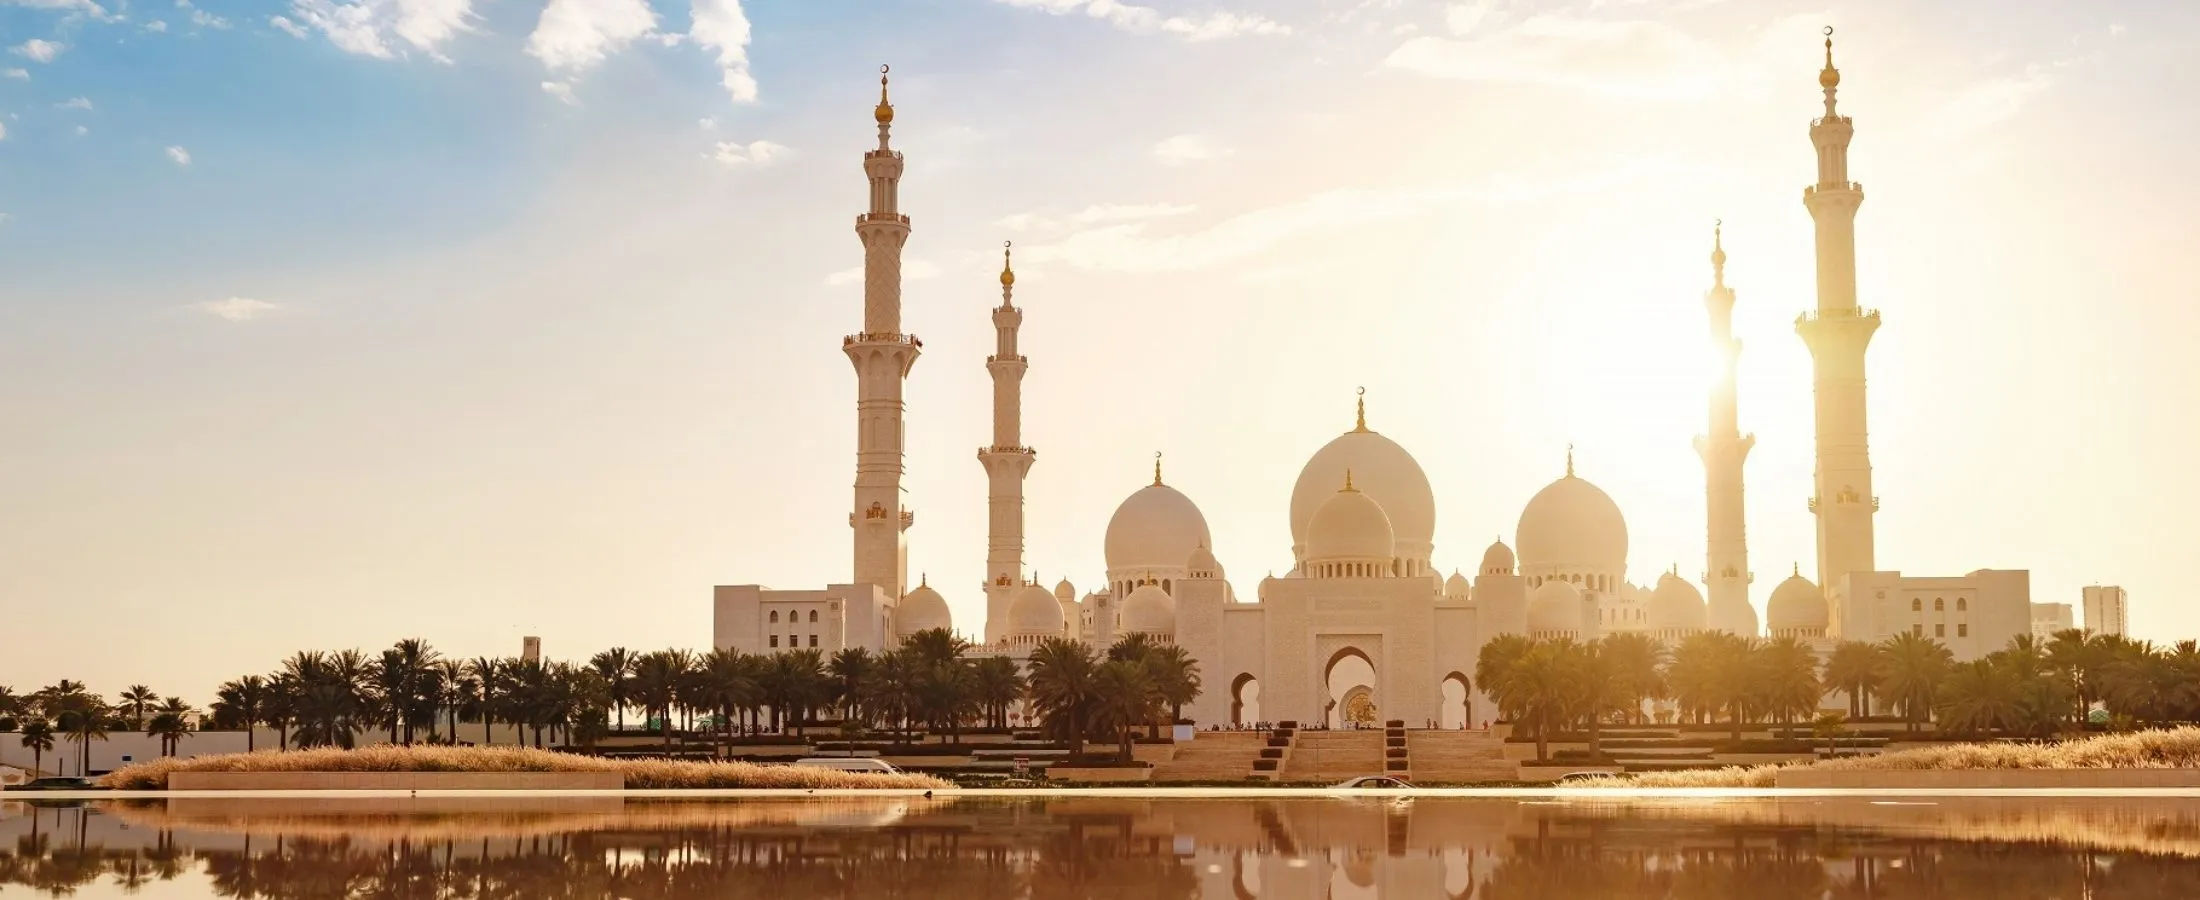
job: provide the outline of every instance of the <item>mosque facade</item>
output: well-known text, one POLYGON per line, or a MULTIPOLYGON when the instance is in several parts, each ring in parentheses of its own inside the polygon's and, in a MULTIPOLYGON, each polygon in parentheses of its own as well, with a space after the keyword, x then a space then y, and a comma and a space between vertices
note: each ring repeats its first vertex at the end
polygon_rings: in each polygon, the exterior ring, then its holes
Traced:
MULTIPOLYGON (((1158 453, 1152 480, 1121 501, 1106 529, 1104 585, 1082 594, 1066 579, 1051 588, 1026 575, 1023 483, 1038 455, 1021 437, 1021 381, 1030 361, 1021 353, 1012 259, 1003 259, 1001 304, 992 310, 994 433, 975 455, 988 476, 986 618, 973 654, 1022 658, 1047 638, 1065 638, 1104 648, 1131 634, 1183 648, 1199 665, 1206 690, 1185 715, 1202 724, 1288 719, 1335 724, 1367 716, 1459 727, 1494 713, 1470 677, 1483 646, 1500 634, 1590 641, 1609 633, 1640 632, 1671 643, 1703 630, 1804 641, 1824 654, 1843 639, 1875 642, 1903 632, 1939 640, 1960 659, 1978 658, 2031 630, 2029 573, 1986 569, 1955 577, 1918 577, 1876 569, 1864 356, 1880 314, 1857 305, 1854 219, 1864 194, 1846 170, 1853 121, 1839 114, 1830 33, 1820 81, 1826 108, 1810 129, 1818 175, 1803 197, 1816 226, 1818 305, 1795 323, 1815 362, 1816 474, 1807 507, 1817 526, 1815 582, 1796 568, 1769 593, 1762 623, 1752 602, 1742 472, 1755 438, 1741 431, 1735 386, 1734 290, 1724 283, 1725 251, 1716 232, 1706 304, 1711 340, 1726 364, 1709 400, 1708 430, 1695 441, 1706 475, 1707 543, 1702 577, 1692 582, 1675 567, 1642 586, 1629 581, 1627 525, 1616 502, 1566 461, 1565 473, 1533 496, 1521 512, 1513 538, 1487 546, 1471 576, 1436 565, 1434 492, 1412 453, 1370 426, 1364 395, 1352 426, 1311 454, 1291 492, 1292 569, 1260 580, 1252 598, 1239 596, 1214 554, 1207 521, 1196 502, 1167 483, 1158 453)), ((751 653, 893 647, 918 630, 954 627, 947 601, 927 582, 907 586, 907 536, 916 521, 904 497, 903 386, 924 345, 900 323, 900 254, 912 224, 897 204, 904 159, 890 144, 894 112, 882 76, 877 148, 864 154, 870 204, 855 223, 865 254, 863 331, 843 338, 858 382, 858 459, 852 507, 853 578, 810 591, 722 585, 714 592, 714 644, 751 653)))

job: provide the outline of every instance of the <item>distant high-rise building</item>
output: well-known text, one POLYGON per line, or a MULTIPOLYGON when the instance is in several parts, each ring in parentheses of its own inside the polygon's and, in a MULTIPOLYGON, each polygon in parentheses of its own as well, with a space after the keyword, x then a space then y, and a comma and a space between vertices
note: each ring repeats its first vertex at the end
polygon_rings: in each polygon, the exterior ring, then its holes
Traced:
POLYGON ((2098 634, 2128 635, 2127 610, 2128 598, 2124 589, 2117 586, 2095 586, 2083 587, 2082 600, 2084 627, 2088 632, 2098 634))
POLYGON ((2036 639, 2043 642, 2049 640, 2057 632, 2075 628, 2073 605, 2062 603, 2032 603, 2031 607, 2032 634, 2036 639))
POLYGON ((524 636, 521 659, 528 661, 539 661, 541 657, 541 638, 534 636, 524 636))

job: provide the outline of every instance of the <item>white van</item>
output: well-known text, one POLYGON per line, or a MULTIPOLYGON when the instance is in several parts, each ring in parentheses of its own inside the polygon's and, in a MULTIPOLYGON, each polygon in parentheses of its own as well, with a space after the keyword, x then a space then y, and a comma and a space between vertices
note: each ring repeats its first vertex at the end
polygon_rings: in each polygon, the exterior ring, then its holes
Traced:
POLYGON ((877 758, 863 757, 822 757, 799 759, 792 765, 824 768, 848 772, 857 772, 881 774, 900 774, 902 770, 877 758))

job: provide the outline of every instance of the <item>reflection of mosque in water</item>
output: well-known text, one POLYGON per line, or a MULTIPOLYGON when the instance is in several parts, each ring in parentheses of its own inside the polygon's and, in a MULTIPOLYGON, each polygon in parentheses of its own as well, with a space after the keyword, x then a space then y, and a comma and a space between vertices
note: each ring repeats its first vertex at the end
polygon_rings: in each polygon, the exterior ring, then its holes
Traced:
POLYGON ((2200 897, 2200 808, 2160 800, 2075 804, 1962 801, 1891 807, 1860 801, 1734 802, 1672 806, 1447 799, 993 800, 772 803, 624 802, 612 797, 475 812, 467 808, 277 806, 268 801, 176 801, 137 808, 67 806, 0 810, 0 894, 18 886, 57 896, 97 883, 124 886, 176 881, 185 897, 286 898, 811 898, 1173 898, 1603 900, 1614 898, 1794 900, 1946 898, 1950 900, 2145 900, 2200 897))

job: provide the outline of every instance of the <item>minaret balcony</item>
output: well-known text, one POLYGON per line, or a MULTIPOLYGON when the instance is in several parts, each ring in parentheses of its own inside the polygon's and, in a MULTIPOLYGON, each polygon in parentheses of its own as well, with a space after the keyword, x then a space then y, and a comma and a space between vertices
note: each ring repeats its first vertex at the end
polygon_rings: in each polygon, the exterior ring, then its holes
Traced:
POLYGON ((1796 321, 1798 325, 1827 321, 1868 319, 1877 322, 1880 318, 1879 310, 1859 307, 1848 309, 1824 309, 1808 311, 1801 314, 1796 321))
POLYGON ((1028 358, 1024 355, 1009 355, 1005 356, 996 354, 987 356, 988 365, 1007 361, 1021 364, 1028 365, 1028 358))
POLYGON ((896 159, 902 159, 903 155, 900 151, 888 150, 871 150, 864 153, 864 159, 869 160, 884 157, 896 159))
POLYGON ((981 449, 980 454, 1007 454, 1029 456, 1035 456, 1035 450, 1031 447, 994 445, 981 449))
POLYGON ((860 343, 869 344, 905 344, 921 349, 924 345, 916 335, 895 333, 859 333, 844 336, 844 347, 860 343))
POLYGON ((1861 184, 1856 182, 1832 182, 1808 186, 1804 189, 1806 198, 1821 192, 1843 191, 1854 192, 1861 192, 1863 189, 1861 184))
POLYGON ((856 216, 856 225, 861 226, 867 224, 898 224, 906 226, 911 224, 911 219, 907 214, 887 213, 863 213, 856 216))
POLYGON ((915 515, 913 510, 902 510, 899 514, 900 525, 901 529, 905 531, 912 527, 915 521, 915 515))

